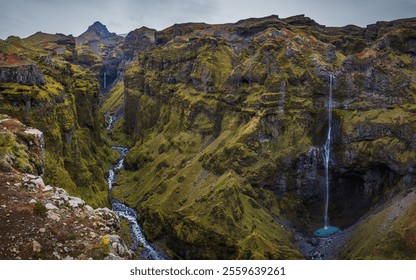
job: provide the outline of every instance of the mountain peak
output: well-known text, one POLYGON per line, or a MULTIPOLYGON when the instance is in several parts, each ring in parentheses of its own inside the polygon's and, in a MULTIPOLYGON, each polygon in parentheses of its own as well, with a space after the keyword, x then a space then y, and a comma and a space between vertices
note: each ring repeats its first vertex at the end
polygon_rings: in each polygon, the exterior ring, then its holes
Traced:
POLYGON ((94 25, 89 26, 87 30, 87 32, 94 32, 99 36, 102 38, 106 38, 112 36, 113 34, 108 31, 107 27, 100 22, 98 21, 97 21, 92 24, 94 25))
POLYGON ((76 44, 78 45, 87 44, 88 42, 95 41, 103 41, 103 40, 107 42, 108 40, 113 41, 115 40, 116 42, 122 37, 117 36, 116 33, 112 33, 108 31, 107 27, 100 22, 96 20, 91 26, 90 25, 86 31, 76 38, 76 44))

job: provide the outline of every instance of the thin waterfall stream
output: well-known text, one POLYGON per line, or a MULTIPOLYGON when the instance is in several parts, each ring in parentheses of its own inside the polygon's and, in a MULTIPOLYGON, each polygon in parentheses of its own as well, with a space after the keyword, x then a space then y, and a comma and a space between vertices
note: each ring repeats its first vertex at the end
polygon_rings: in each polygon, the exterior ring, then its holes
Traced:
MULTIPOLYGON (((145 237, 141 227, 138 223, 137 219, 138 215, 136 211, 132 208, 128 206, 113 198, 111 201, 112 209, 119 217, 124 219, 128 221, 131 232, 133 239, 133 244, 131 249, 136 250, 140 243, 143 248, 142 257, 146 259, 159 260, 166 258, 163 253, 148 242, 145 237)), ((116 180, 116 171, 120 169, 124 168, 124 160, 129 151, 129 149, 125 147, 113 146, 112 148, 117 151, 120 155, 120 157, 116 163, 109 169, 108 181, 109 191, 111 196, 111 191, 116 180)), ((113 124, 116 119, 114 116, 109 116, 107 130, 111 131, 113 124)))
POLYGON ((331 73, 329 76, 330 84, 330 88, 328 100, 328 127, 327 138, 323 148, 324 153, 323 153, 325 168, 325 196, 324 227, 319 229, 314 232, 314 235, 318 237, 327 237, 340 231, 338 227, 329 225, 329 220, 328 212, 329 204, 329 191, 330 187, 329 176, 329 168, 331 152, 332 118, 332 111, 333 103, 332 99, 333 83, 334 76, 331 73))

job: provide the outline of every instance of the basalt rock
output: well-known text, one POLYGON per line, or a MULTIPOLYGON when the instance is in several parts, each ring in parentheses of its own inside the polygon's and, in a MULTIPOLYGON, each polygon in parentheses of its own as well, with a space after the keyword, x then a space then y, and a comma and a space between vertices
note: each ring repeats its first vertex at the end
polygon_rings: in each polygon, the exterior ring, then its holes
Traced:
POLYGON ((45 85, 45 79, 39 68, 34 64, 23 65, 13 66, 2 66, 0 63, 0 82, 5 83, 16 83, 24 85, 28 85, 32 86, 35 85, 45 85))
POLYGON ((0 168, 3 172, 7 171, 18 170, 22 172, 26 172, 39 175, 43 174, 45 162, 45 156, 44 137, 42 132, 36 129, 32 128, 26 126, 16 119, 12 119, 7 116, 3 116, 0 120, 0 147, 1 151, 0 162, 0 168))

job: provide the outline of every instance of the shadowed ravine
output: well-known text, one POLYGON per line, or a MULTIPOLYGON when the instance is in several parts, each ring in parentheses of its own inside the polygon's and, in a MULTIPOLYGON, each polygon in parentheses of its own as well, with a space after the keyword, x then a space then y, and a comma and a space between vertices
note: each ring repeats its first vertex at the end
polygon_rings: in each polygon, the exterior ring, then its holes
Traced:
MULTIPOLYGON (((142 257, 146 259, 160 260, 165 258, 161 252, 148 243, 137 220, 137 212, 133 209, 127 206, 116 199, 111 199, 112 209, 119 217, 124 219, 128 221, 131 232, 133 239, 133 244, 131 249, 136 250, 140 243, 143 248, 142 257)), ((117 151, 120 155, 120 157, 116 163, 109 169, 108 182, 109 189, 110 195, 114 183, 116 179, 116 170, 124 168, 124 159, 130 149, 123 147, 113 146, 113 149, 117 151)), ((112 125, 115 119, 112 115, 108 119, 108 124, 107 129, 111 132, 112 125)))

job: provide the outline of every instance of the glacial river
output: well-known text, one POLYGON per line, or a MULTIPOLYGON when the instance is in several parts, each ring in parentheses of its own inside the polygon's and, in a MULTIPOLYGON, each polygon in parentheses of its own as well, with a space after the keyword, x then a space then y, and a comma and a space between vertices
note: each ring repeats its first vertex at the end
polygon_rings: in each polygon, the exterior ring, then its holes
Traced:
MULTIPOLYGON (((142 257, 146 259, 150 259, 155 260, 165 259, 164 254, 160 250, 156 248, 147 241, 143 233, 142 229, 138 223, 137 219, 138 215, 136 211, 132 208, 126 205, 115 199, 112 199, 111 203, 112 205, 112 209, 119 217, 124 219, 128 221, 131 231, 133 239, 133 245, 131 249, 135 250, 140 244, 143 248, 142 257)), ((116 170, 124 168, 124 160, 129 150, 128 148, 116 146, 111 147, 120 154, 120 157, 116 163, 109 169, 108 183, 110 194, 116 179, 116 170)), ((112 125, 115 120, 111 115, 108 119, 109 126, 107 127, 108 131, 112 129, 112 125)))

